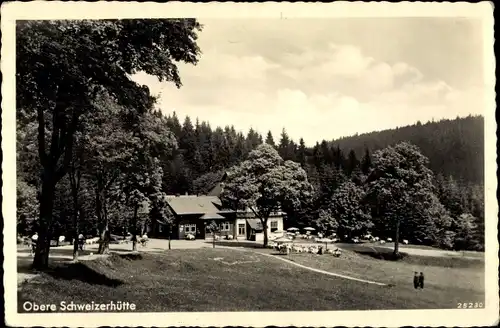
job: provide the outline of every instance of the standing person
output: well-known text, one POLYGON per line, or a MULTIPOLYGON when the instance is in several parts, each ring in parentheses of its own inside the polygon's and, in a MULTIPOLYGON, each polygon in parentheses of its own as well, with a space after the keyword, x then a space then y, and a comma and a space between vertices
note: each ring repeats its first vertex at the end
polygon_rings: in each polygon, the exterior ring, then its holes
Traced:
POLYGON ((83 234, 79 234, 78 239, 78 243, 79 249, 83 251, 85 241, 84 238, 83 234))
POLYGON ((423 272, 420 272, 419 281, 419 287, 423 289, 424 287, 424 276, 423 272))
POLYGON ((32 255, 34 255, 36 250, 36 246, 38 238, 38 235, 36 231, 35 233, 31 238, 31 251, 32 255))
POLYGON ((419 279, 418 272, 414 272, 413 282, 415 290, 416 289, 418 289, 420 284, 419 281, 419 279))

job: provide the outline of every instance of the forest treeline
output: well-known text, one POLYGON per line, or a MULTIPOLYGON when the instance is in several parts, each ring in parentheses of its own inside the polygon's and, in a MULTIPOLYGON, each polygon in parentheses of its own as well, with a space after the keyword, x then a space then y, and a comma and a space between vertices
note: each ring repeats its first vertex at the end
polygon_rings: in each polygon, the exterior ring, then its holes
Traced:
POLYGON ((314 147, 306 147, 303 139, 293 140, 284 129, 279 136, 273 136, 270 131, 264 136, 252 129, 246 134, 236 130, 234 126, 218 127, 212 128, 209 122, 194 120, 188 116, 181 120, 175 112, 166 116, 166 124, 176 137, 179 147, 164 168, 165 175, 164 188, 167 193, 173 194, 196 193, 204 194, 222 177, 222 171, 244 160, 247 154, 259 144, 266 143, 275 147, 282 158, 300 163, 308 173, 309 179, 318 184, 320 179, 319 174, 335 174, 336 169, 349 176, 356 170, 367 172, 371 154, 375 151, 405 141, 415 144, 429 160, 430 169, 437 175, 450 179, 461 186, 484 185, 484 118, 480 116, 471 116, 422 124, 418 122, 413 125, 398 128, 337 139, 332 141, 318 141, 314 147))

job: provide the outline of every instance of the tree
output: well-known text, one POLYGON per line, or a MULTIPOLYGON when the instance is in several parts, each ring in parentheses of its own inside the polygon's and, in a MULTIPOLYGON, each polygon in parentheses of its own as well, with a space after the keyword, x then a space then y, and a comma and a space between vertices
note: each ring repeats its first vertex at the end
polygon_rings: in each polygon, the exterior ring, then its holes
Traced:
POLYGON ((173 132, 177 140, 179 140, 181 137, 182 126, 181 125, 178 117, 175 111, 174 111, 171 117, 169 116, 167 119, 167 125, 169 129, 173 132))
POLYGON ((303 168, 305 168, 306 162, 306 150, 305 143, 303 138, 300 138, 299 142, 299 146, 297 150, 297 160, 303 168))
POLYGON ((220 232, 220 227, 218 223, 213 220, 207 226, 207 230, 212 234, 212 238, 213 248, 215 248, 216 242, 215 244, 216 239, 216 235, 220 232))
POLYGON ((401 225, 405 225, 409 219, 416 216, 425 218, 430 222, 433 214, 425 204, 435 201, 434 189, 432 181, 433 175, 431 170, 427 167, 428 160, 415 145, 404 142, 392 147, 388 147, 373 153, 373 170, 367 180, 368 188, 367 194, 373 207, 373 213, 381 225, 388 227, 387 233, 395 238, 394 256, 399 256, 399 242, 401 225))
POLYGON ((176 63, 181 61, 195 65, 200 51, 196 43, 197 33, 202 28, 195 19, 149 19, 144 20, 23 21, 16 24, 16 99, 19 122, 38 121, 38 147, 39 159, 42 167, 39 230, 39 238, 33 264, 35 268, 43 269, 47 267, 51 236, 50 231, 56 184, 66 175, 73 152, 74 134, 78 127, 82 115, 95 109, 93 101, 97 93, 105 90, 121 105, 128 109, 124 114, 133 122, 135 114, 150 108, 154 100, 146 87, 140 86, 129 78, 137 71, 143 71, 164 81, 172 81, 180 88, 181 83, 176 63))
POLYGON ((314 219, 314 224, 319 230, 324 232, 331 231, 337 231, 339 225, 332 212, 328 209, 321 209, 318 211, 318 215, 317 217, 315 221, 314 219))
POLYGON ((357 186, 352 181, 347 181, 340 186, 334 193, 328 206, 328 212, 335 219, 338 226, 338 232, 340 236, 347 235, 350 239, 356 234, 360 234, 364 233, 373 226, 369 209, 366 203, 364 202, 365 194, 362 188, 357 186))
POLYGON ((359 162, 353 149, 348 153, 348 157, 346 161, 346 174, 349 176, 351 176, 354 171, 358 168, 360 163, 359 162))
POLYGON ((302 204, 312 197, 312 187, 308 181, 306 172, 295 162, 283 160, 272 146, 263 143, 250 153, 247 159, 239 165, 233 167, 228 171, 222 195, 223 199, 233 204, 233 208, 241 207, 250 209, 261 222, 264 229, 264 247, 268 243, 267 229, 267 222, 270 215, 284 207, 293 208, 300 208, 302 204))
POLYGON ((222 179, 224 173, 223 169, 215 172, 209 172, 201 176, 193 181, 193 194, 205 195, 213 189, 222 179))
POLYGON ((361 164, 361 169, 364 175, 368 175, 372 166, 370 154, 368 149, 365 149, 365 153, 362 159, 361 164))
POLYGON ((274 147, 276 147, 276 145, 274 141, 273 135, 272 135, 271 131, 268 131, 267 136, 265 142, 265 143, 270 145, 274 147))
MULTIPOLYGON (((109 238, 108 205, 109 191, 128 165, 134 151, 133 138, 133 128, 120 114, 123 109, 115 104, 108 95, 100 95, 97 100, 96 110, 81 117, 81 128, 78 132, 78 141, 75 145, 73 160, 71 167, 70 176, 73 188, 78 186, 76 179, 83 169, 88 177, 93 181, 95 196, 95 212, 99 225, 100 245, 98 253, 107 253, 109 238)), ((77 196, 77 190, 73 190, 73 198, 77 196)), ((77 220, 75 216, 75 225, 77 220)))
POLYGON ((285 129, 283 128, 281 135, 281 136, 278 147, 278 152, 281 157, 285 160, 290 160, 294 157, 291 151, 291 140, 288 135, 285 129))
POLYGON ((457 250, 466 250, 468 249, 473 250, 478 249, 479 240, 475 238, 476 234, 475 231, 477 228, 476 219, 470 214, 462 214, 454 220, 453 224, 455 233, 453 245, 453 248, 457 250))
POLYGON ((192 170, 196 168, 199 163, 196 162, 195 157, 197 150, 197 140, 192 122, 189 116, 186 116, 182 128, 181 132, 181 136, 179 140, 179 147, 184 159, 191 169, 192 170))
POLYGON ((319 189, 317 189, 318 195, 318 205, 322 207, 326 205, 327 206, 331 202, 331 198, 335 191, 346 179, 346 178, 342 171, 337 169, 335 166, 322 165, 318 171, 319 175, 319 189))
POLYGON ((252 128, 250 128, 246 138, 247 149, 250 150, 251 150, 255 149, 258 145, 262 144, 261 136, 252 128))
POLYGON ((156 220, 156 224, 165 225, 169 232, 169 238, 168 249, 171 250, 171 241, 172 231, 175 221, 175 217, 167 203, 167 197, 163 192, 159 192, 151 197, 152 204, 150 212, 150 220, 152 221, 156 220))
POLYGON ((133 209, 132 225, 133 250, 136 250, 136 245, 137 227, 144 224, 138 222, 140 211, 141 210, 145 213, 150 211, 145 209, 157 199, 163 196, 161 189, 162 185, 163 171, 160 162, 160 157, 170 154, 176 146, 176 142, 172 135, 162 120, 149 113, 141 117, 134 130, 133 136, 130 140, 133 146, 133 150, 132 155, 128 162, 123 175, 121 183, 126 203, 133 209))
POLYGON ((29 233, 33 231, 35 227, 34 226, 38 212, 39 208, 38 209, 37 191, 35 187, 27 183, 21 179, 17 179, 17 228, 18 232, 25 233, 29 233))

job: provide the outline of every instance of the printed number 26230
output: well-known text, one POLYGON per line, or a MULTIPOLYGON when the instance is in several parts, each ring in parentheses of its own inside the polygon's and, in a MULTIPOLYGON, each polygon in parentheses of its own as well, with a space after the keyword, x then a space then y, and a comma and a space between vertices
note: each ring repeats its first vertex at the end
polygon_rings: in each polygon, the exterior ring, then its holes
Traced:
POLYGON ((457 308, 462 309, 482 308, 483 308, 483 303, 481 302, 477 302, 473 303, 471 302, 469 303, 457 303, 457 308))

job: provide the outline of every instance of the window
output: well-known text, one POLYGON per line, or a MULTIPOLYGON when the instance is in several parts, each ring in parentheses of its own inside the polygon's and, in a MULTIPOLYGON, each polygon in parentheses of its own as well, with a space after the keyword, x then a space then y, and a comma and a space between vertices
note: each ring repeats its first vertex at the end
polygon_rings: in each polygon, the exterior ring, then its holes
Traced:
POLYGON ((161 233, 163 232, 163 227, 160 223, 158 226, 158 232, 161 233))
POLYGON ((245 224, 238 224, 238 235, 245 235, 245 224))
POLYGON ((222 222, 220 226, 220 230, 223 231, 229 231, 230 229, 230 223, 228 222, 222 222))
POLYGON ((185 227, 185 232, 188 233, 196 234, 196 224, 186 224, 185 227))
POLYGON ((271 232, 277 231, 278 229, 278 222, 276 221, 271 221, 271 232))

